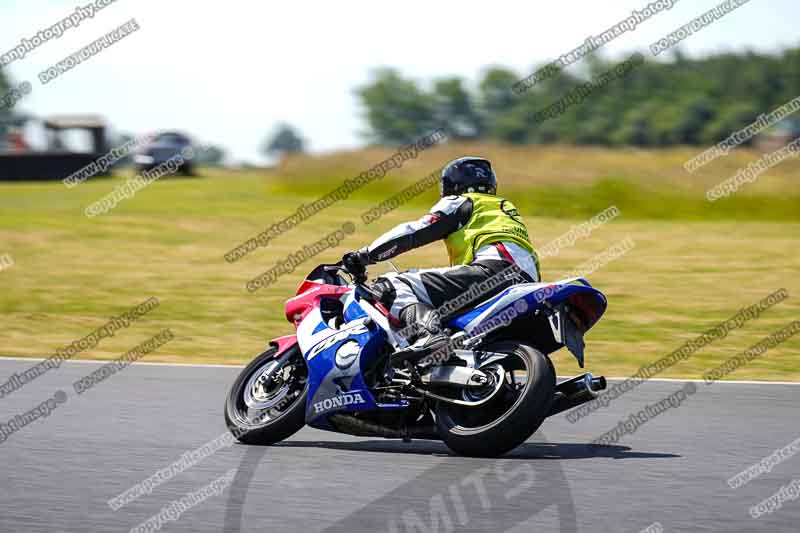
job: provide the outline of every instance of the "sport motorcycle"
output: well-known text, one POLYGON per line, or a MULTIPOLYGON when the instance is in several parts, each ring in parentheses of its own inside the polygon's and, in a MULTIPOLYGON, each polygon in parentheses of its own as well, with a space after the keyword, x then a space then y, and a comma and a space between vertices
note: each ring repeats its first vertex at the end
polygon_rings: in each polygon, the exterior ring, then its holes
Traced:
POLYGON ((442 440, 456 454, 487 457, 501 456, 527 441, 546 419, 594 399, 606 386, 606 379, 586 373, 558 383, 549 355, 565 346, 574 356, 580 368, 584 368, 584 335, 600 319, 607 307, 607 298, 581 277, 546 283, 518 283, 442 319, 450 343, 433 353, 422 354, 407 342, 397 323, 368 284, 365 272, 350 273, 342 264, 322 264, 313 269, 285 305, 285 318, 296 327, 296 333, 271 340, 268 348, 242 370, 227 393, 224 410, 227 427, 242 443, 268 445, 287 439, 305 426, 363 437, 442 440))

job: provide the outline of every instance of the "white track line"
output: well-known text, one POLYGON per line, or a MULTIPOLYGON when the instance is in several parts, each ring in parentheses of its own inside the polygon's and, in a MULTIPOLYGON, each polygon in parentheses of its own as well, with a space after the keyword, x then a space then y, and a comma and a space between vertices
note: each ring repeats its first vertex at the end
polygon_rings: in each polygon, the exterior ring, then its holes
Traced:
MULTIPOLYGON (((134 362, 135 365, 154 366, 192 367, 201 368, 244 368, 244 365, 209 364, 195 363, 144 362, 134 362)), ((776 381, 729 380, 713 382, 717 384, 771 385, 800 385, 800 382, 776 381)), ((678 382, 682 383, 689 382, 704 383, 704 379, 656 378, 650 378, 643 381, 666 382, 678 382)), ((0 362, 5 361, 40 361, 46 358, 4 356, 0 356, 0 362)), ((72 359, 63 362, 71 363, 92 364, 105 364, 112 360, 94 360, 72 359)), ((630 375, 623 377, 607 377, 606 379, 610 381, 622 381, 629 379, 630 375)), ((557 376, 558 379, 569 379, 575 376, 557 376)))
MULTIPOLYGON (((800 385, 800 382, 776 381, 763 381, 741 380, 720 380, 712 382, 715 384, 733 384, 756 385, 800 385)), ((670 382, 679 382, 684 383, 688 382, 705 383, 705 380, 701 379, 694 379, 688 378, 684 379, 676 378, 650 378, 643 381, 670 382)), ((622 381, 630 378, 628 377, 608 377, 607 380, 622 381)))
MULTIPOLYGON (((139 365, 160 366, 193 367, 204 368, 244 368, 244 365, 207 364, 189 363, 150 362, 142 361, 138 361, 131 364, 139 365)), ((42 361, 47 358, 33 357, 0 356, 0 362, 5 361, 42 361)), ((112 361, 112 359, 104 360, 94 360, 70 359, 63 362, 70 363, 93 364, 104 364, 112 361)))

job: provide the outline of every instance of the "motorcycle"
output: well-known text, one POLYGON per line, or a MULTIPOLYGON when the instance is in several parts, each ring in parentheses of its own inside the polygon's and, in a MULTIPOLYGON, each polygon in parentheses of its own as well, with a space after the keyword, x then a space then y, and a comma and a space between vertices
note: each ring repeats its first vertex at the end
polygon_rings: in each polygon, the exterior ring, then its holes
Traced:
POLYGON ((284 307, 286 319, 296 327, 296 334, 272 339, 268 348, 244 368, 231 387, 225 401, 225 420, 230 431, 242 443, 268 445, 284 440, 306 426, 363 437, 441 440, 458 455, 498 457, 524 443, 547 418, 594 399, 606 386, 606 379, 585 373, 559 383, 549 354, 565 346, 584 369, 584 335, 600 318, 608 307, 606 297, 581 277, 548 283, 520 283, 442 320, 451 341, 446 348, 420 358, 395 327, 395 320, 366 282, 366 272, 349 273, 343 265, 322 264, 313 269, 284 307))

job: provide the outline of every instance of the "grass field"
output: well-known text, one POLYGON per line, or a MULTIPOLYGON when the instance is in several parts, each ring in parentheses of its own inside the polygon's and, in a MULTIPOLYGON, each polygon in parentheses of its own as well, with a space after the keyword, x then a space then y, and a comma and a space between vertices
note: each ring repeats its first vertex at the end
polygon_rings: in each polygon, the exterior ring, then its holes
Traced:
MULTIPOLYGON (((316 263, 338 260, 344 251, 362 246, 396 223, 418 217, 437 198, 435 189, 366 227, 358 215, 459 154, 477 152, 495 159, 503 190, 520 208, 538 248, 611 205, 617 205, 622 215, 542 263, 545 280, 553 280, 628 236, 636 243, 633 250, 587 277, 610 298, 608 313, 587 337, 587 360, 590 371, 608 375, 626 375, 679 347, 683 343, 779 288, 787 288, 791 298, 662 374, 666 377, 696 377, 800 316, 800 255, 796 252, 800 241, 800 162, 786 161, 728 199, 709 204, 704 191, 759 157, 755 151, 739 151, 689 176, 680 165, 698 152, 693 149, 658 151, 473 146, 430 149, 408 165, 316 215, 235 263, 225 262, 224 253, 310 201, 390 155, 391 151, 371 150, 314 158, 298 157, 269 172, 205 171, 203 179, 164 179, 145 188, 107 214, 88 220, 82 210, 123 182, 125 176, 88 182, 69 190, 57 183, 0 183, 0 256, 8 252, 15 264, 0 271, 0 355, 45 356, 93 331, 111 317, 155 295, 162 305, 129 328, 105 340, 80 358, 114 358, 168 326, 176 338, 146 360, 243 363, 261 350, 269 338, 293 331, 283 317, 283 302, 316 263), (249 294, 244 284, 293 251, 322 237, 349 220, 357 230, 336 248, 324 252, 267 288, 249 294)), ((735 379, 800 380, 800 339, 794 337, 728 377, 735 379)), ((437 243, 397 259, 400 268, 441 266, 447 261, 443 245, 437 243)), ((578 365, 561 353, 554 358, 561 374, 575 373, 578 365)))

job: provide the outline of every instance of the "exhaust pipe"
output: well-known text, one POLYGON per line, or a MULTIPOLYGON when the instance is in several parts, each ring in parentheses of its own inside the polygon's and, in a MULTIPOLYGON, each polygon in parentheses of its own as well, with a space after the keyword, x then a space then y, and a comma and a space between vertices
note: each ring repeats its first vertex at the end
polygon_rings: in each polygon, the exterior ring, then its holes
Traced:
POLYGON ((591 401, 597 397, 599 391, 603 390, 607 387, 606 379, 602 376, 596 378, 590 373, 586 373, 563 382, 556 385, 555 397, 547 417, 553 416, 587 402, 591 401))

